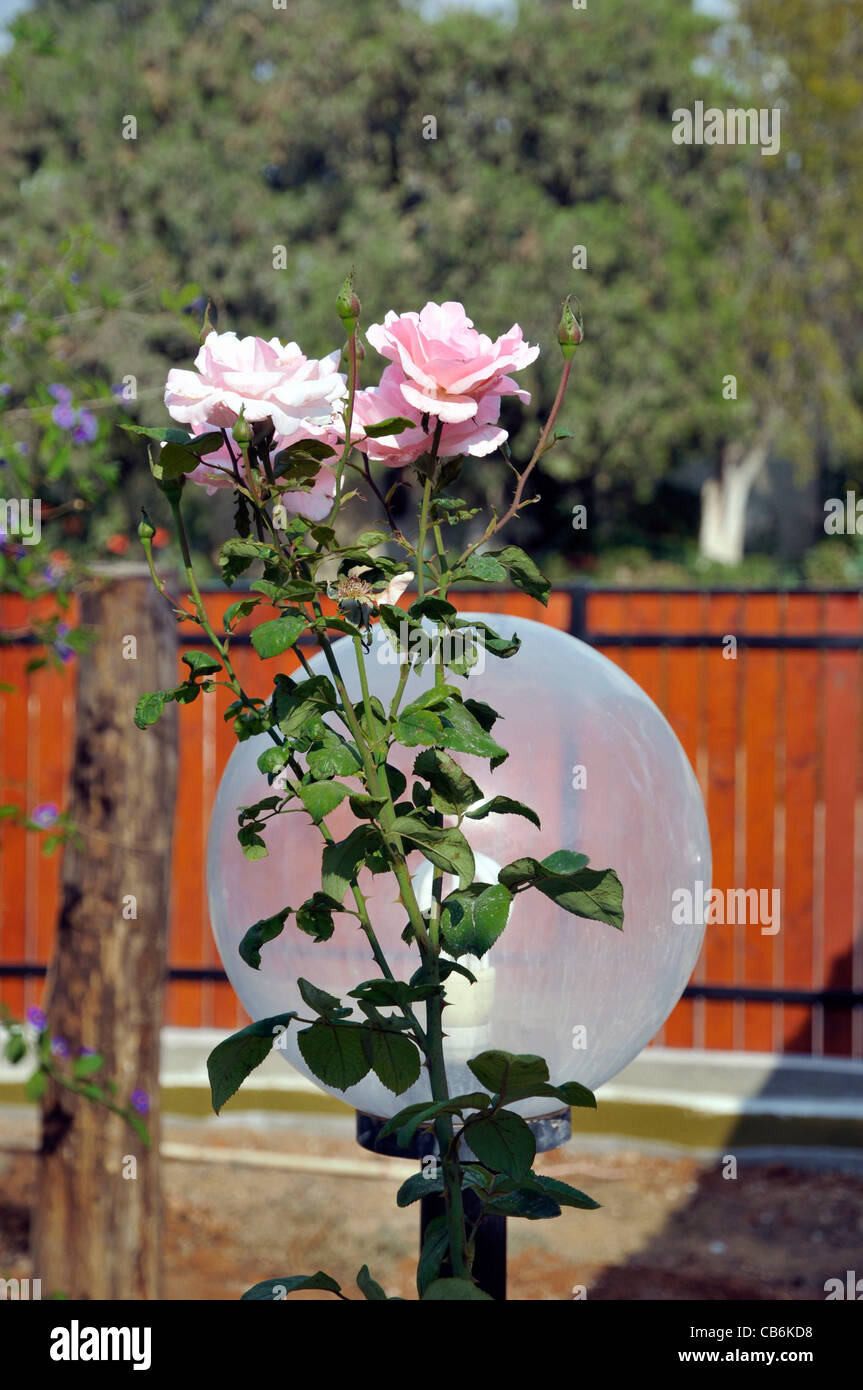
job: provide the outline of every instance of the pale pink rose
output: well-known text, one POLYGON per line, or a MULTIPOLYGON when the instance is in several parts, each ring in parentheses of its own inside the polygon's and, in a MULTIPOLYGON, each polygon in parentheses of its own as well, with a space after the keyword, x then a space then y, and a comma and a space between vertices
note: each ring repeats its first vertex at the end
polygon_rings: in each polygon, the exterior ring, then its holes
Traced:
MULTIPOLYGON (((434 432, 434 425, 428 432, 422 429, 420 412, 406 402, 402 390, 405 379, 400 367, 394 364, 385 369, 378 387, 358 392, 355 398, 352 437, 357 443, 361 438, 364 429, 389 418, 400 417, 417 421, 415 427, 394 435, 366 439, 358 445, 369 458, 396 467, 412 464, 421 455, 430 451, 434 432)), ((500 397, 488 394, 480 400, 474 417, 461 423, 443 424, 438 452, 441 458, 465 454, 480 456, 490 454, 506 440, 508 432, 497 425, 500 408, 500 397)))
POLYGON ((329 467, 323 464, 312 482, 310 491, 299 489, 280 492, 279 499, 287 513, 298 515, 312 522, 320 522, 327 517, 331 509, 335 495, 336 481, 335 475, 329 467))
POLYGON ((398 364, 405 376, 399 388, 404 401, 422 414, 427 413, 451 424, 476 418, 482 398, 513 394, 525 402, 530 398, 506 373, 526 367, 536 359, 540 349, 524 342, 521 329, 516 325, 495 341, 476 331, 460 302, 447 302, 440 306, 430 301, 419 314, 387 312, 383 324, 369 326, 367 340, 385 357, 398 364))
POLYGON ((295 342, 283 345, 275 338, 268 342, 256 337, 237 338, 235 333, 209 333, 195 360, 195 371, 170 369, 165 390, 165 403, 172 418, 194 429, 232 427, 242 410, 249 423, 271 420, 277 432, 288 436, 304 426, 325 429, 338 414, 345 392, 345 377, 337 371, 339 351, 321 360, 307 359, 295 342))

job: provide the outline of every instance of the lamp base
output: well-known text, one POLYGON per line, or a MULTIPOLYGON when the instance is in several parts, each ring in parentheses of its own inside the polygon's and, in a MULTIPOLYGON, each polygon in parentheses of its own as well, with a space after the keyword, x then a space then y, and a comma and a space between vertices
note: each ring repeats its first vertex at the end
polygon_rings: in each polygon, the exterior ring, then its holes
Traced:
MULTIPOLYGON (((507 1236, 506 1217, 496 1215, 485 1217, 477 1232, 472 1273, 479 1287, 495 1301, 506 1301, 506 1262, 507 1236)), ((380 1141, 379 1134, 387 1121, 357 1111, 357 1142, 365 1149, 388 1156, 422 1159, 439 1153, 435 1132, 425 1129, 417 1132, 407 1149, 399 1148, 393 1134, 380 1141)), ((567 1109, 526 1121, 535 1137, 537 1152, 545 1152, 564 1144, 571 1136, 571 1111, 567 1109)), ((445 1212, 443 1195, 433 1194, 420 1200, 420 1250, 423 1244, 427 1228, 433 1219, 445 1212)), ((475 1191, 465 1189, 463 1197, 467 1221, 475 1221, 482 1209, 475 1191)), ((441 1268, 439 1277, 449 1277, 451 1271, 447 1260, 441 1268)), ((468 1161, 475 1157, 466 1146, 461 1156, 468 1161)))

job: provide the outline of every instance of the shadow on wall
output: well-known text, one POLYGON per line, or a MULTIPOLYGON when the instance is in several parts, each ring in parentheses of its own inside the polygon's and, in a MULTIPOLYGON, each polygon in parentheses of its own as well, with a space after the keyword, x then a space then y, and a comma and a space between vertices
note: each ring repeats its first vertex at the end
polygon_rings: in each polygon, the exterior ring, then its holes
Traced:
MULTIPOLYGON (((848 1269, 863 1272, 859 1257, 863 1242, 863 1122, 859 1122, 856 1147, 848 1149, 847 1120, 842 1140, 849 1155, 845 1163, 832 1145, 829 1127, 821 1120, 822 1145, 783 1159, 780 1146, 791 1141, 791 1124, 799 1137, 798 1121, 741 1116, 728 1139, 722 1157, 707 1168, 697 1166, 694 1193, 642 1248, 622 1263, 607 1270, 588 1286, 588 1300, 731 1300, 824 1299, 827 1280, 838 1279, 846 1287, 848 1269), (767 1147, 780 1150, 777 1158, 763 1156, 767 1147)), ((824 1032, 832 1053, 850 1054, 852 1009, 844 1003, 826 1011, 824 1032)), ((759 1093, 759 1098, 801 1098, 789 1088, 789 1078, 777 1068, 759 1093)), ((848 989, 851 976, 853 950, 835 960, 827 989, 848 989)), ((810 1052, 811 1019, 788 1043, 788 1053, 810 1052)), ((850 1077, 841 1099, 860 1092, 860 1082, 850 1077)))

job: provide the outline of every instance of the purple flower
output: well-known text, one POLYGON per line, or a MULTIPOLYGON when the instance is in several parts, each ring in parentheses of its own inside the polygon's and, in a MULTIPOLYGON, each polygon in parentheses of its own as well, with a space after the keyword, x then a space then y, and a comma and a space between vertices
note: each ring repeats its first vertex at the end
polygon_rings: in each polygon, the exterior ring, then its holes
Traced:
POLYGON ((23 312, 17 311, 10 317, 10 327, 16 329, 24 323, 25 319, 23 312))
POLYGON ((80 1056, 86 1056, 95 1055, 95 1050, 89 1047, 83 1046, 78 1047, 78 1052, 80 1056))
POLYGON ((83 278, 82 274, 79 272, 72 272, 69 277, 70 283, 77 284, 81 283, 83 278))
POLYGON ((132 1106, 141 1114, 148 1113, 150 1104, 149 1097, 146 1091, 139 1089, 135 1089, 130 1096, 132 1106))
POLYGON ((71 403, 73 394, 70 388, 58 383, 53 383, 48 388, 49 393, 54 400, 61 404, 67 404, 71 403))
POLYGON ((0 396, 8 396, 11 392, 12 388, 10 383, 6 382, 2 382, 0 385, 0 396))
POLYGON ((33 1026, 41 1031, 45 1026, 47 1021, 45 1013, 39 1007, 31 1007, 27 1012, 27 1019, 33 1026))
POLYGON ((52 1037, 51 1042, 51 1054, 57 1056, 66 1057, 70 1055, 70 1047, 66 1040, 61 1037, 52 1037))
POLYGON ((16 443, 16 450, 20 455, 25 456, 29 454, 30 450, 30 445, 25 442, 20 442, 16 443))
POLYGON ((53 422, 62 429, 70 430, 75 426, 76 412, 69 404, 58 404, 52 411, 51 417, 53 422))
POLYGON ((78 422, 72 432, 73 439, 78 443, 90 443, 98 436, 98 423, 94 415, 86 409, 81 409, 77 417, 78 422))
POLYGON ((55 824, 59 815, 58 807, 52 803, 44 803, 36 807, 33 813, 32 818, 36 825, 44 829, 49 828, 55 824))

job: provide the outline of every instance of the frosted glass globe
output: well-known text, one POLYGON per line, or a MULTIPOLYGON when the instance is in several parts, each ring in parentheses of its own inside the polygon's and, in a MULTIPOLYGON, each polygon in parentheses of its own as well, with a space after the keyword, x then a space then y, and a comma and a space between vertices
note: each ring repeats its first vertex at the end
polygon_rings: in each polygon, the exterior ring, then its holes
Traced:
MULTIPOLYGON (((677 1003, 699 954, 704 927, 673 924, 673 892, 711 883, 710 840, 697 779, 675 735, 655 704, 624 672, 592 648, 551 626, 501 614, 475 614, 503 636, 520 635, 522 650, 507 660, 483 652, 484 669, 453 680, 467 697, 487 702, 502 715, 493 733, 511 756, 492 773, 479 757, 455 755, 487 795, 505 795, 530 805, 541 815, 541 830, 517 815, 495 815, 462 824, 477 859, 477 879, 495 882, 497 868, 526 855, 542 858, 561 847, 586 853, 593 868, 615 868, 624 886, 624 929, 572 916, 533 888, 515 897, 506 929, 482 960, 461 959, 478 977, 475 985, 454 974, 447 983, 445 1056, 451 1095, 476 1088, 466 1060, 489 1047, 545 1056, 554 1083, 574 1079, 594 1089, 614 1076, 652 1039, 677 1003)), ((296 908, 319 887, 322 838, 305 813, 279 816, 266 829, 269 858, 245 860, 236 837, 237 810, 270 794, 255 762, 270 741, 264 736, 236 745, 220 784, 210 827, 207 870, 210 914, 218 948, 230 981, 253 1020, 295 1009, 309 1017, 295 984, 299 975, 343 999, 358 982, 380 975, 355 918, 337 913, 334 937, 319 945, 289 922, 281 936, 263 946, 259 971, 242 962, 237 947, 249 925, 290 905, 296 908)), ((396 978, 407 980, 418 966, 418 955, 400 940, 407 919, 392 875, 372 876, 365 868, 359 875, 373 924, 396 978)), ((417 1084, 396 1097, 372 1073, 338 1096, 368 1114, 384 1117, 431 1094, 424 1070, 417 1084)), ((367 663, 370 690, 388 707, 400 671, 393 650, 378 630, 367 663)), ((362 696, 350 637, 333 645, 352 700, 362 696)), ((417 851, 408 860, 421 906, 430 900, 432 868, 417 851)), ((347 835, 356 823, 346 800, 326 820, 336 840, 347 835)), ((433 682, 428 665, 408 679, 403 706, 433 682)), ((300 1056, 292 1024, 282 1055, 317 1083, 300 1056)), ((533 1099, 517 1106, 529 1118, 561 1108, 556 1101, 533 1099)), ((389 757, 408 777, 419 749, 394 750, 389 757)), ((310 662, 314 674, 327 673, 320 653, 310 662)))

